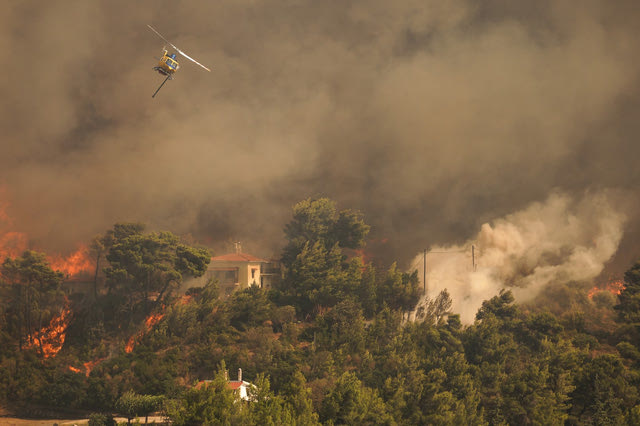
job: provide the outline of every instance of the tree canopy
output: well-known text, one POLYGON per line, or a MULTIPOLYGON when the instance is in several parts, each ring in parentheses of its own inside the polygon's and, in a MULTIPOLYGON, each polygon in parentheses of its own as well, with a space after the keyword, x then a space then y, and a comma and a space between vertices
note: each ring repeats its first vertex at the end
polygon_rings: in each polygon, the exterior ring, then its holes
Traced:
POLYGON ((118 224, 94 240, 94 256, 103 265, 108 288, 86 294, 62 291, 63 276, 50 268, 44 254, 29 251, 4 261, 0 269, 0 403, 27 412, 44 407, 62 407, 92 411, 91 424, 109 424, 116 413, 132 420, 158 410, 174 424, 319 425, 359 424, 500 425, 571 425, 638 424, 640 417, 640 356, 639 319, 640 262, 628 269, 621 294, 590 298, 584 283, 554 283, 540 293, 546 303, 518 303, 509 289, 487 295, 471 324, 463 324, 447 289, 432 299, 422 296, 416 271, 403 271, 395 262, 383 266, 364 263, 353 248, 363 248, 368 228, 359 212, 339 212, 332 201, 307 199, 294 207, 292 221, 285 227, 284 278, 277 288, 268 290, 254 286, 225 295, 219 292, 215 281, 177 293, 185 277, 204 274, 210 256, 207 250, 191 246, 169 232, 146 232, 143 224, 118 224), (61 311, 69 312, 65 343, 55 355, 48 356, 32 342, 61 311), (247 386, 248 399, 240 399, 234 373, 242 368, 242 386, 247 386), (409 316, 419 299, 421 309, 409 316), (136 343, 132 351, 125 348, 129 341, 136 343))

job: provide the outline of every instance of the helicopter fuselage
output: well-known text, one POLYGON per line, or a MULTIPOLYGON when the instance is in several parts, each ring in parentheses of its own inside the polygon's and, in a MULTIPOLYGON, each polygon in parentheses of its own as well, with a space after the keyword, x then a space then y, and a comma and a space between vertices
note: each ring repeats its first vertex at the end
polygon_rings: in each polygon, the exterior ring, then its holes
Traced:
POLYGON ((176 54, 169 54, 165 51, 157 66, 153 69, 163 75, 168 76, 172 76, 179 68, 179 64, 176 60, 176 54))

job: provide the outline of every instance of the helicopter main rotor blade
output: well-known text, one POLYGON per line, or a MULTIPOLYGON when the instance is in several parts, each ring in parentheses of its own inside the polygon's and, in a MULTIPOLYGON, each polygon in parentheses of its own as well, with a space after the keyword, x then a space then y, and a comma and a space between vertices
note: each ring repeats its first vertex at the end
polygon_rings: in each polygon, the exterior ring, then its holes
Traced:
POLYGON ((156 30, 152 27, 152 26, 148 25, 147 26, 161 38, 170 45, 183 56, 188 59, 210 72, 211 72, 211 70, 205 66, 189 56, 184 52, 165 38, 156 30))

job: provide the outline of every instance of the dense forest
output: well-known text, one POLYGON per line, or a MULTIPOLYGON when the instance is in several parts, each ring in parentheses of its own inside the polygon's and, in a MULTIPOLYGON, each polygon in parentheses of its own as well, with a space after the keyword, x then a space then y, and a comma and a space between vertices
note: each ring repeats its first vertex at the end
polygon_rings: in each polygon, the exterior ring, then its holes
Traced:
POLYGON ((404 272, 394 264, 365 263, 357 250, 363 247, 370 229, 359 212, 338 209, 333 201, 323 198, 304 200, 293 207, 292 218, 285 227, 281 258, 282 278, 271 290, 253 286, 225 295, 213 279, 201 287, 184 288, 188 278, 204 276, 211 257, 209 251, 168 232, 147 232, 143 224, 121 222, 90 242, 96 277, 82 291, 65 286, 66 275, 53 269, 44 254, 31 251, 4 260, 0 269, 0 404, 20 415, 69 411, 90 415, 92 425, 109 424, 114 414, 132 419, 159 412, 174 424, 313 425, 365 424, 402 425, 578 425, 640 424, 640 262, 628 267, 622 288, 591 290, 593 283, 557 282, 543 290, 532 303, 518 304, 508 287, 484 301, 472 324, 462 324, 447 291, 418 305, 424 291, 417 271, 404 272), (248 402, 239 400, 226 383, 240 367, 250 386, 248 402))

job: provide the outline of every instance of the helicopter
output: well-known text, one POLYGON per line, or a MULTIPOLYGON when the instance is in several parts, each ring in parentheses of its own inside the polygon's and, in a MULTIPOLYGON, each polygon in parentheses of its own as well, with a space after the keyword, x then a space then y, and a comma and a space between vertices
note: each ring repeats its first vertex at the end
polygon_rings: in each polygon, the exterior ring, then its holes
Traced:
MULTIPOLYGON (((165 79, 152 96, 154 98, 159 91, 167 81, 173 79, 173 75, 177 72, 180 66, 177 60, 177 54, 168 52, 165 45, 163 49, 163 54, 159 61, 158 65, 152 68, 157 72, 166 77, 165 79)), ((201 67, 210 72, 211 70, 194 59, 189 56, 169 41, 150 25, 147 25, 149 28, 167 43, 178 53, 201 67)))

